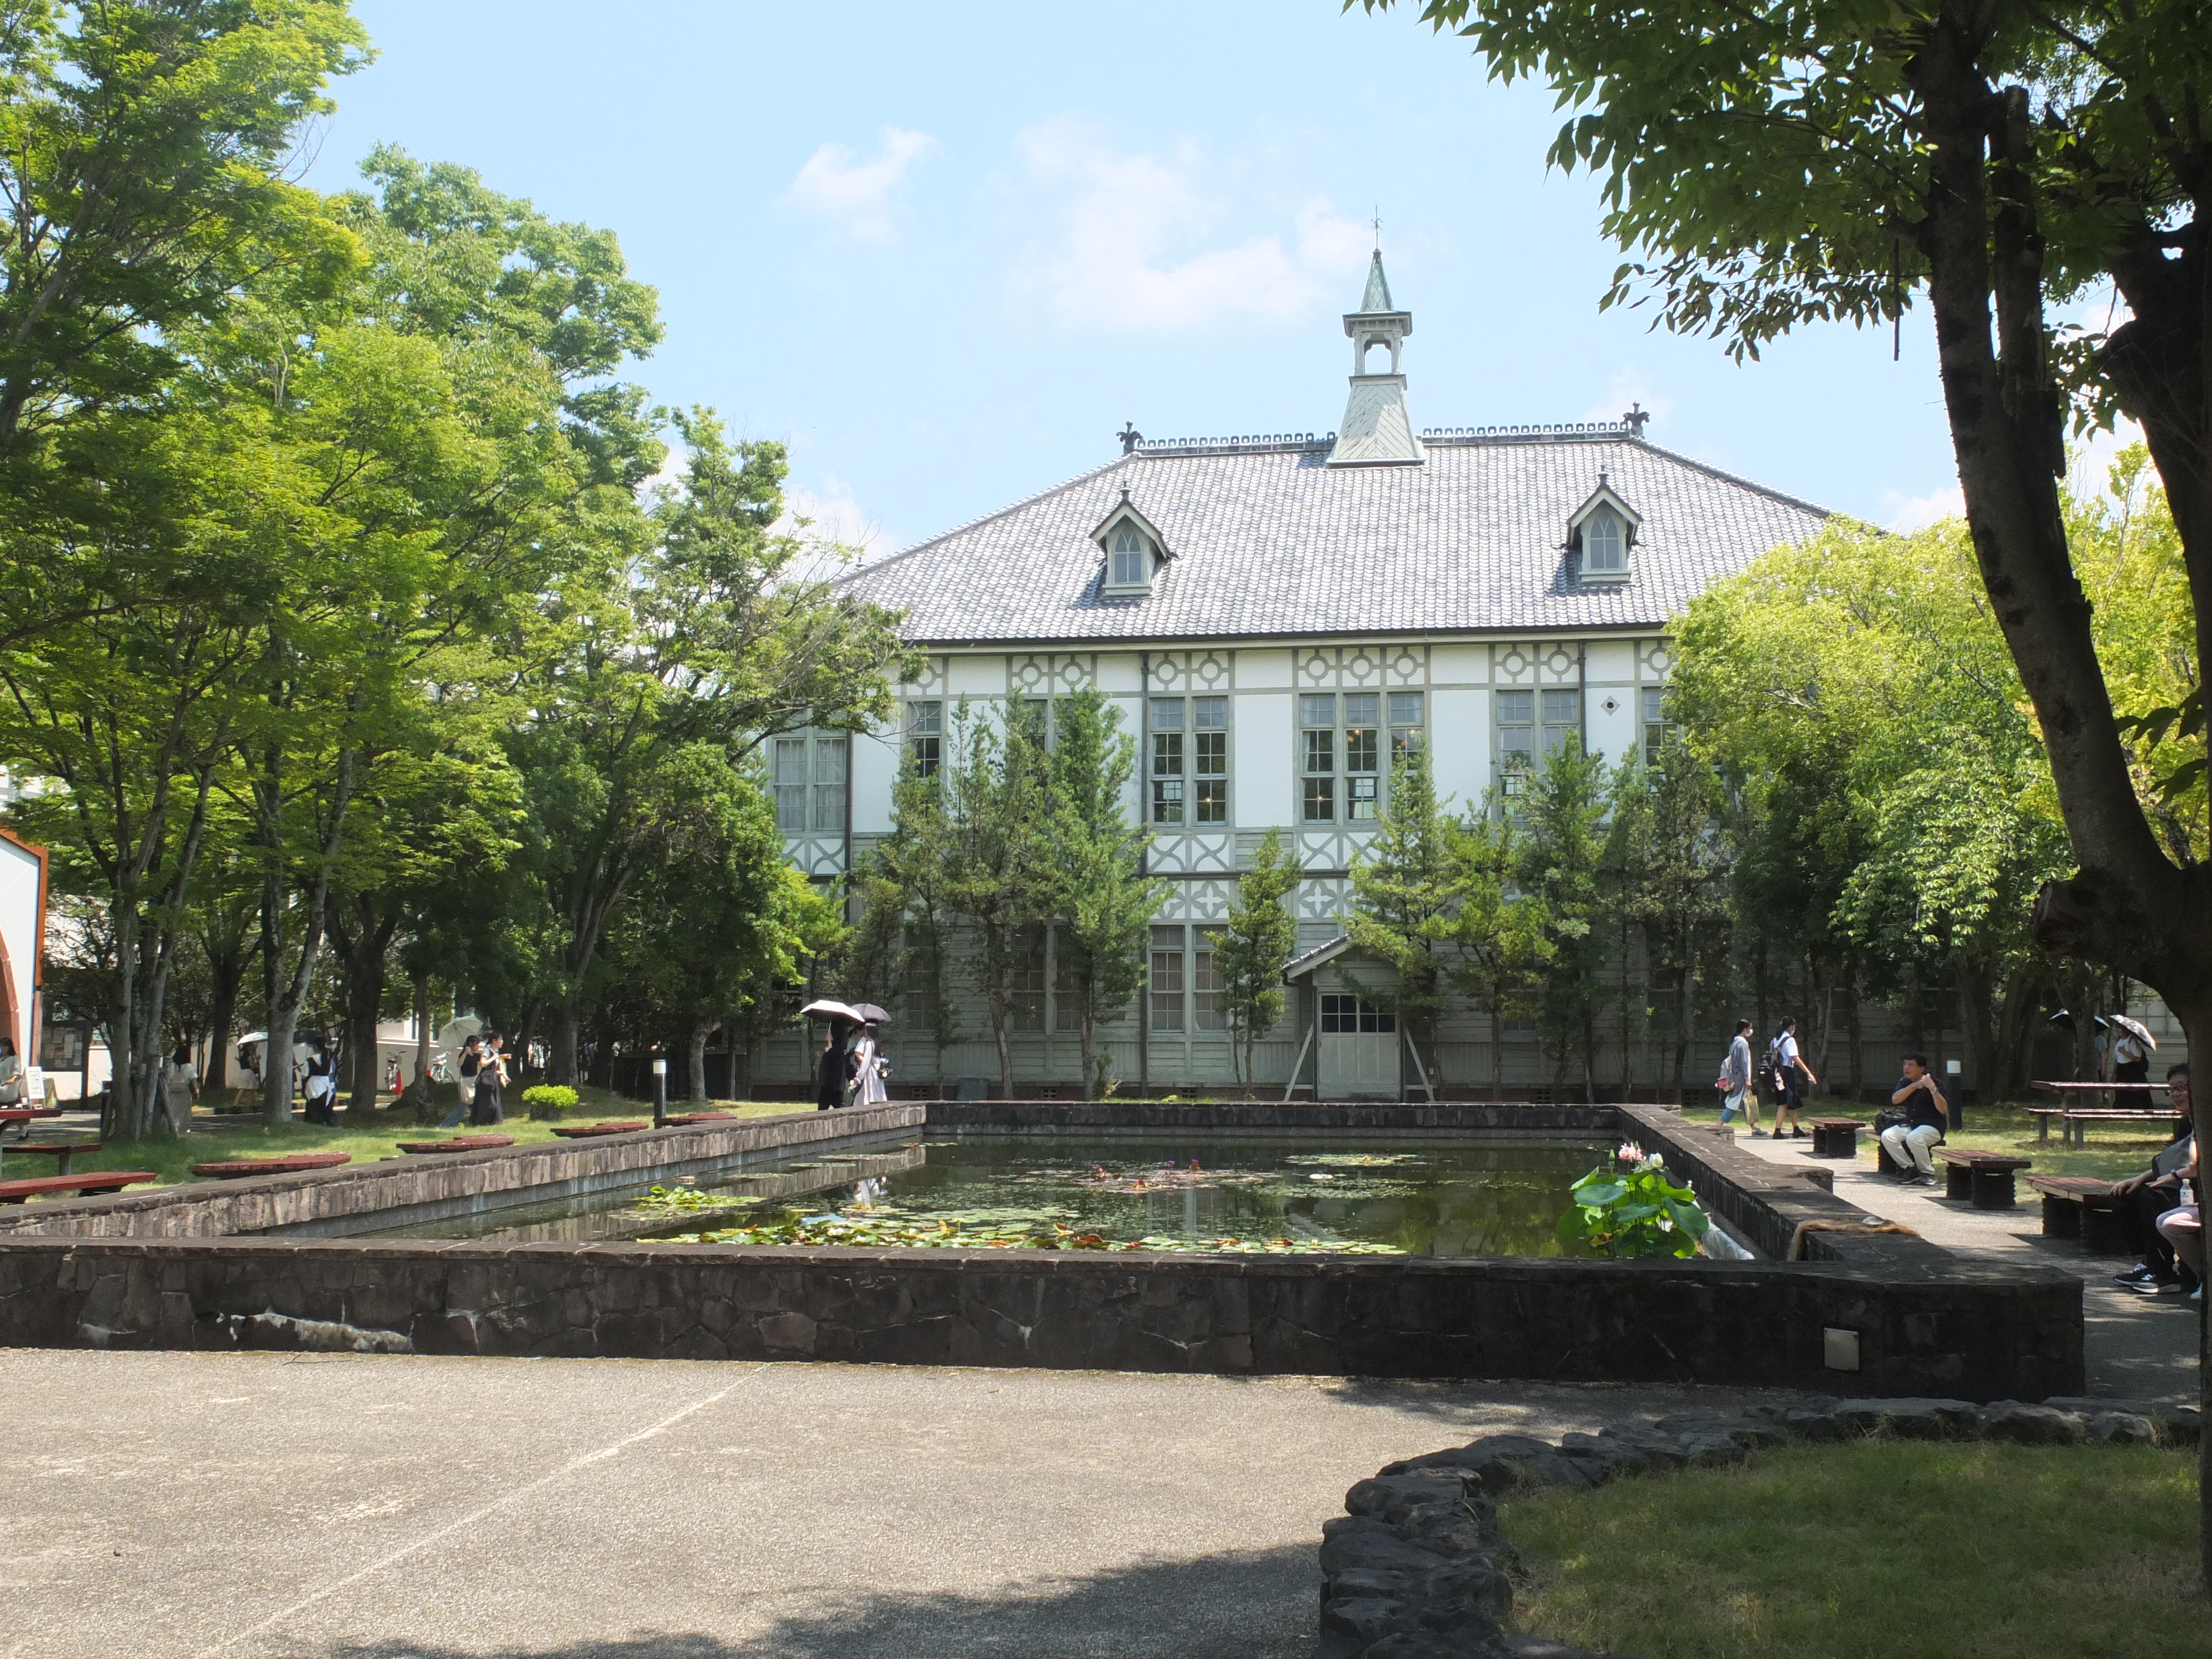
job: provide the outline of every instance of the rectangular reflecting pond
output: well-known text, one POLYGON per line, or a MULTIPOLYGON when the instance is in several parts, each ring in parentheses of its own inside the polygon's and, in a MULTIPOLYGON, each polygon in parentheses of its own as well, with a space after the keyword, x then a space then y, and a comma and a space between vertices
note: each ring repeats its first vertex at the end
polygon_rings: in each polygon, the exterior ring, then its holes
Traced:
POLYGON ((1449 1257, 1565 1255, 1553 1232, 1572 1184, 1607 1155, 1611 1142, 1594 1139, 1178 1134, 1173 1138, 1085 1137, 1079 1133, 965 1133, 695 1178, 653 1195, 641 1188, 396 1229, 383 1237, 471 1237, 496 1243, 658 1237, 748 1243, 1308 1252, 1365 1251, 1449 1257))

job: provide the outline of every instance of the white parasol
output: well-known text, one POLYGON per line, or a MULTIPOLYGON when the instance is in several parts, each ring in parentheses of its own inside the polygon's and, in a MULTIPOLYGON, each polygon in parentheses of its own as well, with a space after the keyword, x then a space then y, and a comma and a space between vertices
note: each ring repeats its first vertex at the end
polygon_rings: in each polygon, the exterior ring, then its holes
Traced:
POLYGON ((862 1015, 854 1007, 842 1001, 823 998, 809 1004, 799 1010, 802 1016, 848 1022, 856 1024, 866 1024, 862 1015))
POLYGON ((2158 1046, 2155 1038, 2145 1024, 2133 1018, 2124 1014, 2114 1013, 2107 1016, 2110 1023, 2118 1026, 2142 1042, 2148 1048, 2154 1051, 2158 1046))

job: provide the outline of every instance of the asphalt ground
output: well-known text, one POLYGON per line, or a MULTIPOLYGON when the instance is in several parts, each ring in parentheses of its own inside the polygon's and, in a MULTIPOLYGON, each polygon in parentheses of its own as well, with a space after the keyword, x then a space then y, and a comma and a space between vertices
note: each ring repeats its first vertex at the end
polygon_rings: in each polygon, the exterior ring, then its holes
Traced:
POLYGON ((0 1654, 23 1658, 246 1659, 902 1659, 938 1655, 1117 1659, 1276 1659, 1314 1652, 1319 1530, 1350 1485, 1386 1462, 1509 1427, 1552 1434, 1631 1414, 1756 1398, 1736 1391, 758 1364, 0 1351, 9 1521, 0 1553, 0 1654))

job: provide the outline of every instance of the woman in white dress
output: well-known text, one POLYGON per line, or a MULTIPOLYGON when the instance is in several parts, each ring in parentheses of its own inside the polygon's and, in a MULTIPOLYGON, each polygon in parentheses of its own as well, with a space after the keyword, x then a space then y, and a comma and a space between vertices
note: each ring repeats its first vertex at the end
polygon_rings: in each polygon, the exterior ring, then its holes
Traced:
POLYGON ((190 1131, 191 1110, 198 1096, 198 1075, 188 1042, 179 1042, 164 1067, 161 1079, 164 1108, 172 1127, 179 1134, 190 1131))
POLYGON ((0 1106, 16 1106, 23 1103, 26 1085, 26 1073, 12 1037, 0 1035, 0 1106))

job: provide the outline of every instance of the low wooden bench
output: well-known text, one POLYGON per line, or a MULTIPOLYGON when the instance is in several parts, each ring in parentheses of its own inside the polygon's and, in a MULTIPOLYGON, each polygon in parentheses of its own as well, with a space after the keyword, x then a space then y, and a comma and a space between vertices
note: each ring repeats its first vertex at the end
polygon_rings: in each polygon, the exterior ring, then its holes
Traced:
POLYGON ((102 1150, 101 1143, 95 1140, 47 1143, 21 1143, 9 1146, 7 1150, 11 1155, 52 1155, 58 1158, 57 1171, 61 1176, 70 1176, 71 1161, 75 1156, 97 1153, 102 1150))
POLYGON ((406 1154, 424 1155, 499 1148, 514 1146, 514 1137, 495 1134, 461 1135, 436 1140, 397 1142, 400 1152, 406 1154))
POLYGON ((1969 1200, 1973 1206, 1979 1209, 2009 1209, 2016 1204, 2014 1173, 2031 1167, 2033 1160, 1991 1152, 1938 1147, 1935 1155, 1947 1165, 1947 1198, 1969 1200))
POLYGON ((717 1111, 706 1111, 669 1116, 665 1121, 671 1126, 690 1126, 708 1122, 735 1120, 738 1115, 731 1112, 717 1111))
POLYGON ((156 1172, 103 1170, 76 1175, 46 1176, 18 1180, 0 1181, 0 1203, 21 1205, 32 1197, 58 1194, 92 1195, 118 1192, 130 1185, 156 1181, 159 1177, 156 1172))
POLYGON ((638 1132, 645 1129, 649 1126, 642 1121, 608 1121, 586 1125, 555 1127, 550 1132, 554 1136, 567 1139, 585 1138, 638 1132))
POLYGON ((295 1154, 272 1158, 197 1163, 189 1166, 191 1174, 205 1177, 231 1179, 271 1174, 300 1172, 342 1165, 350 1163, 352 1155, 342 1152, 295 1154))
POLYGON ((1812 1155, 1815 1157, 1855 1159, 1857 1155, 1857 1136, 1860 1130, 1868 1127, 1863 1121, 1850 1118, 1833 1117, 1814 1117, 1808 1120, 1811 1127, 1813 1141, 1812 1155))
POLYGON ((2027 1184, 2042 1195, 2043 1231, 2046 1237, 2079 1239, 2091 1253, 2124 1253, 2126 1248, 2120 1234, 2118 1211, 2112 1182, 2091 1177, 2030 1175, 2027 1184))

